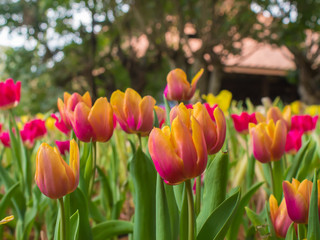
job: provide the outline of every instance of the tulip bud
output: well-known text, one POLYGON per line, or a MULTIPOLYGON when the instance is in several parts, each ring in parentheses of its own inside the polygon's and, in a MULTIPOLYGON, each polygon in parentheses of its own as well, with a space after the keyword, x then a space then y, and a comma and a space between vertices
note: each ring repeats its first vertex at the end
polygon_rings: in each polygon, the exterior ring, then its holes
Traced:
POLYGON ((70 140, 70 154, 69 165, 63 160, 58 151, 57 148, 51 148, 48 144, 44 143, 41 144, 38 150, 36 158, 36 167, 35 180, 41 192, 48 197, 53 199, 57 199, 62 197, 72 192, 77 188, 79 181, 79 151, 78 146, 74 140, 70 140))
POLYGON ((164 91, 164 94, 167 99, 171 101, 175 100, 178 101, 186 101, 190 100, 193 96, 195 92, 196 88, 196 85, 203 73, 203 69, 200 70, 195 76, 192 80, 191 84, 187 81, 187 77, 185 73, 182 69, 177 68, 169 72, 167 76, 167 85, 164 91))

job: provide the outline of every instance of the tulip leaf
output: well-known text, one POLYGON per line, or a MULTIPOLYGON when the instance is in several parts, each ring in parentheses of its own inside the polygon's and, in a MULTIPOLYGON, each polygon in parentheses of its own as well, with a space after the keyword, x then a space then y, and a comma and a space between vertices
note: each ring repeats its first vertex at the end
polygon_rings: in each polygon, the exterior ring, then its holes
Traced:
POLYGON ((88 201, 84 194, 83 193, 79 187, 75 191, 70 194, 70 211, 73 212, 79 211, 79 240, 83 239, 84 240, 89 240, 93 238, 89 221, 88 201))
POLYGON ((260 187, 264 182, 260 182, 252 186, 244 196, 242 197, 236 212, 234 221, 233 221, 229 231, 229 238, 227 238, 231 240, 233 239, 237 239, 238 231, 241 224, 243 220, 243 215, 245 210, 245 206, 248 205, 249 202, 251 198, 254 194, 260 187))
POLYGON ((103 240, 121 235, 125 235, 133 232, 133 225, 131 222, 119 220, 109 220, 102 223, 95 225, 92 229, 92 231, 94 238, 92 239, 97 240, 103 240))
POLYGON ((4 216, 5 214, 5 212, 8 206, 11 202, 12 199, 19 190, 19 184, 21 183, 17 182, 19 183, 14 184, 6 193, 1 200, 0 205, 0 217, 4 216))
POLYGON ((204 185, 203 202, 201 210, 197 218, 197 227, 201 228, 207 219, 215 209, 218 206, 222 203, 226 196, 226 192, 228 176, 228 153, 224 152, 217 154, 213 161, 211 162, 206 171, 204 181, 204 185))
POLYGON ((112 209, 114 204, 113 199, 113 195, 112 190, 110 185, 110 181, 108 177, 108 176, 105 175, 101 168, 97 167, 98 175, 99 173, 99 178, 101 186, 101 200, 105 211, 112 209))
POLYGON ((211 239, 218 240, 223 240, 231 224, 237 210, 240 200, 240 189, 239 189, 229 197, 218 206, 206 220, 202 226, 198 228, 197 240, 207 240, 211 239))
POLYGON ((139 147, 133 157, 130 166, 131 174, 133 182, 134 188, 134 193, 133 191, 135 208, 134 223, 133 239, 137 240, 140 239, 155 239, 155 217, 156 211, 155 207, 156 183, 156 172, 153 164, 151 160, 145 155, 140 147, 139 147))
POLYGON ((319 221, 318 202, 318 189, 317 182, 316 171, 315 169, 314 174, 313 185, 311 195, 309 209, 308 229, 307 235, 307 239, 310 240, 319 240, 320 238, 320 228, 319 221))
POLYGON ((79 236, 79 222, 80 224, 79 215, 79 211, 77 210, 70 218, 70 230, 69 230, 71 238, 69 239, 77 240, 79 236))
POLYGON ((264 209, 259 215, 257 214, 249 208, 245 206, 245 210, 248 217, 254 226, 258 231, 262 237, 264 237, 268 236, 270 231, 269 231, 267 222, 266 217, 266 211, 265 207, 264 209))
POLYGON ((184 184, 181 184, 173 186, 174 198, 175 196, 176 203, 179 210, 180 212, 181 210, 184 197, 184 184))
POLYGON ((171 229, 169 211, 168 206, 165 189, 164 187, 164 183, 159 174, 157 174, 157 179, 156 200, 156 239, 159 240, 170 240, 172 235, 171 234, 171 229))
POLYGON ((311 143, 311 142, 310 138, 300 149, 296 155, 295 155, 293 159, 292 164, 290 167, 285 179, 291 182, 292 178, 296 178, 296 176, 299 170, 299 168, 305 157, 311 143))
POLYGON ((297 174, 296 177, 297 180, 302 181, 309 175, 312 165, 312 160, 314 156, 315 152, 317 148, 317 145, 315 141, 312 141, 309 148, 308 149, 303 160, 303 161, 300 166, 297 174))
POLYGON ((166 95, 163 95, 164 105, 165 103, 166 117, 166 125, 168 126, 172 125, 170 123, 170 112, 171 110, 168 102, 165 96, 166 95))
POLYGON ((288 229, 285 240, 297 240, 296 232, 294 227, 294 223, 291 223, 290 227, 288 229))

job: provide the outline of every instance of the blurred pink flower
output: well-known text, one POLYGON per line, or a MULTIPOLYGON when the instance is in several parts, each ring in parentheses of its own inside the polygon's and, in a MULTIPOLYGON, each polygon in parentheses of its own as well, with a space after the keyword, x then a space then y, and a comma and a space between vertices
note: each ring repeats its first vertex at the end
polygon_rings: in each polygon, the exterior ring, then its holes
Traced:
POLYGON ((69 152, 70 146, 70 140, 65 140, 67 141, 55 141, 56 144, 58 148, 60 153, 63 155, 65 155, 67 151, 68 152, 69 152))
POLYGON ((316 126, 318 120, 318 116, 315 116, 313 117, 309 115, 296 115, 291 117, 291 130, 296 130, 304 132, 308 132, 313 130, 317 127, 316 126))
POLYGON ((257 119, 256 121, 255 113, 249 114, 247 112, 243 112, 239 115, 233 114, 231 116, 233 120, 234 126, 237 132, 241 133, 242 134, 248 134, 249 123, 252 123, 257 124, 257 119))
POLYGON ((9 78, 11 79, 8 79, 4 82, 0 82, 0 109, 5 110, 5 109, 9 109, 14 107, 17 106, 20 101, 21 82, 19 80, 15 85, 13 79, 9 78))

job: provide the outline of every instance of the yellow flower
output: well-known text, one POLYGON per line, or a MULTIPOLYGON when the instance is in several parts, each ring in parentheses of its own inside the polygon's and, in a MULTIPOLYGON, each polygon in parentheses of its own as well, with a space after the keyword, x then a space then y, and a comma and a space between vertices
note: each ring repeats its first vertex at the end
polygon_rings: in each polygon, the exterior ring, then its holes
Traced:
POLYGON ((3 219, 0 221, 0 225, 6 224, 7 223, 13 220, 14 218, 14 216, 12 215, 10 216, 8 216, 3 219))
POLYGON ((226 90, 222 90, 217 96, 215 96, 211 93, 210 93, 207 95, 202 95, 202 97, 208 104, 212 106, 216 104, 217 104, 222 111, 226 113, 228 110, 229 109, 232 98, 232 94, 230 91, 226 90))
POLYGON ((313 116, 314 116, 320 113, 320 105, 311 105, 307 107, 305 111, 305 113, 310 115, 313 116))

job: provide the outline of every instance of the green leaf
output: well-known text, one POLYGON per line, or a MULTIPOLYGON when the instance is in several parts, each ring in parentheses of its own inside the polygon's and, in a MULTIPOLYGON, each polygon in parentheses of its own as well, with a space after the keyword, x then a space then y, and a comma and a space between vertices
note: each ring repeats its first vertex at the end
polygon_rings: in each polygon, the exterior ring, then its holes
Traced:
POLYGON ((314 174, 313 184, 312 191, 310 201, 309 210, 308 229, 307 235, 307 239, 310 240, 319 240, 320 238, 320 227, 319 222, 318 203, 318 189, 317 182, 316 171, 315 169, 314 174))
POLYGON ((236 240, 238 235, 238 231, 241 224, 243 220, 243 215, 245 210, 245 206, 248 205, 249 202, 251 198, 254 194, 260 187, 260 186, 265 183, 263 181, 252 186, 244 196, 242 197, 236 212, 235 214, 235 218, 230 228, 229 233, 229 238, 227 238, 231 240, 234 239, 236 240))
POLYGON ((21 183, 17 182, 19 183, 14 184, 5 194, 1 200, 0 205, 0 218, 2 219, 5 214, 5 212, 8 206, 11 202, 12 199, 19 190, 19 184, 21 183))
POLYGON ((245 206, 245 210, 247 215, 249 219, 257 230, 258 230, 261 236, 265 236, 269 235, 270 230, 269 232, 267 221, 266 218, 266 209, 259 214, 259 215, 257 214, 249 208, 245 206))
POLYGON ((79 217, 79 211, 77 210, 70 218, 70 228, 69 232, 70 232, 71 239, 76 240, 78 239, 79 235, 79 222, 80 224, 79 217))
POLYGON ((170 123, 170 110, 171 110, 168 102, 164 94, 163 96, 163 100, 165 105, 166 115, 166 125, 168 126, 172 125, 170 123))
POLYGON ((315 141, 312 141, 309 148, 308 149, 303 160, 303 161, 300 166, 297 174, 296 177, 297 180, 302 181, 306 178, 307 178, 311 171, 312 171, 311 166, 312 168, 312 160, 317 148, 317 145, 315 141))
POLYGON ((133 232, 133 225, 131 222, 119 220, 111 220, 95 225, 92 229, 92 231, 94 238, 92 239, 97 240, 104 240, 108 238, 114 237, 131 233, 133 232))
POLYGON ((159 174, 157 174, 157 179, 156 200, 156 239, 159 240, 170 240, 172 235, 171 234, 171 229, 169 211, 168 206, 165 189, 164 187, 164 183, 159 174))
POLYGON ((202 227, 198 229, 197 240, 207 240, 211 239, 218 240, 223 240, 231 224, 240 201, 240 189, 239 189, 219 205, 206 220, 202 227))
POLYGON ((228 153, 224 152, 220 152, 216 156, 207 169, 205 174, 204 185, 203 202, 200 213, 197 218, 197 224, 198 228, 202 228, 203 225, 207 219, 215 209, 218 206, 223 202, 226 196, 226 192, 228 176, 228 153))
POLYGON ((83 239, 84 240, 88 240, 93 239, 90 225, 89 220, 88 204, 88 200, 87 199, 79 187, 75 191, 70 194, 70 208, 71 212, 76 212, 78 209, 79 213, 79 240, 83 239))
POLYGON ((133 157, 131 164, 131 172, 134 188, 134 201, 135 207, 134 224, 133 239, 155 239, 155 234, 156 230, 155 225, 155 216, 156 212, 155 205, 155 200, 156 172, 154 166, 151 160, 145 155, 140 147, 139 147, 133 157))
MULTIPOLYGON (((174 192, 174 186, 165 184, 164 186, 165 188, 166 193, 166 197, 168 205, 169 212, 170 218, 171 227, 172 239, 178 239, 179 231, 179 211, 175 197, 174 192)), ((184 184, 179 184, 182 185, 184 184)))
POLYGON ((294 223, 291 223, 291 224, 287 232, 285 240, 297 240, 296 232, 294 227, 294 223))
POLYGON ((306 156, 307 150, 308 150, 311 143, 311 142, 310 138, 301 148, 298 152, 294 157, 292 161, 292 165, 290 166, 289 170, 285 179, 291 182, 292 178, 296 178, 297 172, 298 174, 299 168, 300 166, 303 161, 303 160, 306 156))

